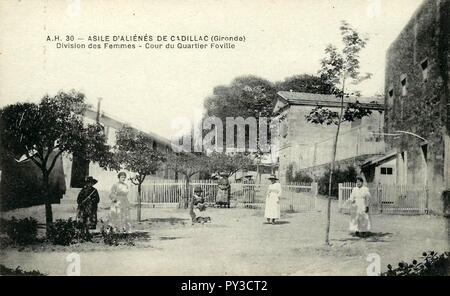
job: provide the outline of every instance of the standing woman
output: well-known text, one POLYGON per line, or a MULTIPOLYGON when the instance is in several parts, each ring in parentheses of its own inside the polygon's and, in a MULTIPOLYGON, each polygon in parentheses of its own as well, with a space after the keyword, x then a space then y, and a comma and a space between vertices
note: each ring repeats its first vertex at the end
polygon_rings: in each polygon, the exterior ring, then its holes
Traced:
POLYGON ((97 214, 98 204, 100 200, 99 195, 97 189, 93 187, 98 181, 91 176, 88 176, 85 181, 85 185, 79 193, 77 198, 78 210, 78 219, 82 222, 86 229, 96 229, 97 221, 97 214))
POLYGON ((112 202, 111 206, 110 217, 110 223, 112 227, 116 230, 121 231, 125 231, 127 232, 131 230, 130 215, 130 204, 127 197, 129 190, 128 186, 125 182, 126 178, 126 173, 121 171, 118 175, 119 182, 115 183, 112 187, 111 192, 109 196, 112 202))
POLYGON ((363 177, 357 177, 356 182, 357 186, 353 188, 352 192, 349 199, 347 201, 350 205, 350 213, 351 217, 349 227, 350 232, 354 232, 356 236, 361 237, 365 237, 368 231, 370 231, 371 226, 370 222, 369 213, 370 198, 371 196, 369 190, 366 186, 363 186, 363 177))
POLYGON ((281 184, 277 181, 280 180, 274 175, 270 175, 269 179, 272 183, 268 188, 266 199, 265 212, 265 217, 268 223, 275 224, 275 219, 280 219, 280 200, 282 192, 281 184))

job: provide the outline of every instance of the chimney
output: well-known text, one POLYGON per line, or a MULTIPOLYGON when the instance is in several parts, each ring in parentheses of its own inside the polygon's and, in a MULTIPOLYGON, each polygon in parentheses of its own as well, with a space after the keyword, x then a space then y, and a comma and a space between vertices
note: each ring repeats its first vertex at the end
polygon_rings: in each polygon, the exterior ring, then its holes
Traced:
POLYGON ((96 120, 98 124, 100 120, 100 116, 101 104, 102 98, 100 97, 98 98, 97 111, 97 116, 96 120))

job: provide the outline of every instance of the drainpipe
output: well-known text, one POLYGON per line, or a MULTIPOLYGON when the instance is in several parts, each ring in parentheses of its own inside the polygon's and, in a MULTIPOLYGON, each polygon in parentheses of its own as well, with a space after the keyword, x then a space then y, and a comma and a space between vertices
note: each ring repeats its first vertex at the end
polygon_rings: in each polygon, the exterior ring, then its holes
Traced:
POLYGON ((100 116, 101 104, 102 98, 100 97, 98 98, 97 109, 97 113, 96 122, 99 123, 100 121, 100 116))

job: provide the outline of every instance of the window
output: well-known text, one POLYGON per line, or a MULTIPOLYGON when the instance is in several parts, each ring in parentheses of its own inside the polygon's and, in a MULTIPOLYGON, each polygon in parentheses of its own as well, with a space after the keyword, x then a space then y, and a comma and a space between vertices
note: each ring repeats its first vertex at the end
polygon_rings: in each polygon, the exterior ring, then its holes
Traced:
POLYGON ((402 96, 406 96, 407 94, 407 78, 405 74, 404 73, 401 77, 401 83, 402 91, 401 89, 402 96))
POLYGON ((426 82, 428 79, 428 71, 429 67, 428 63, 428 59, 427 58, 425 59, 421 62, 422 76, 424 82, 426 82))
POLYGON ((394 94, 394 91, 392 87, 391 87, 388 92, 389 96, 389 98, 393 98, 394 94))
POLYGON ((393 173, 393 169, 390 167, 381 167, 381 174, 384 175, 392 175, 393 173))

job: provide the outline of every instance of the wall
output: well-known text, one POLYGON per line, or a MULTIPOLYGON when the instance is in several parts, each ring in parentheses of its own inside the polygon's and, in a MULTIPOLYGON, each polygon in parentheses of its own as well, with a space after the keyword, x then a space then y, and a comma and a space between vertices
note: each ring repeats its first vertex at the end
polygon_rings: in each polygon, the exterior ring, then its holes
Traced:
POLYGON ((385 100, 385 129, 387 133, 393 133, 398 130, 412 132, 428 140, 429 144, 423 149, 423 140, 409 135, 403 135, 397 138, 391 137, 385 137, 388 149, 400 152, 407 151, 406 174, 404 182, 410 184, 427 183, 430 189, 430 207, 433 212, 442 213, 442 194, 447 182, 444 178, 444 137, 449 134, 446 125, 448 111, 446 106, 450 87, 448 79, 449 67, 449 14, 450 0, 437 1, 433 0, 426 0, 413 16, 408 24, 388 49, 386 61, 385 100), (427 70, 423 71, 424 62, 428 63, 427 70), (406 78, 406 84, 402 85, 402 80, 406 78))
MULTIPOLYGON (((286 172, 291 164, 294 172, 313 167, 317 167, 331 162, 334 139, 336 131, 336 126, 319 125, 307 122, 305 116, 309 114, 314 107, 310 106, 296 106, 294 105, 285 110, 285 118, 281 124, 279 140, 279 149, 280 180, 286 181, 286 172)), ((384 115, 378 111, 374 111, 370 116, 362 119, 361 121, 352 123, 346 122, 341 125, 340 134, 338 144, 336 160, 343 160, 357 156, 366 155, 382 154, 385 152, 384 141, 379 137, 369 132, 382 132, 384 119, 384 115)), ((334 111, 339 111, 339 108, 329 108, 334 111)))

